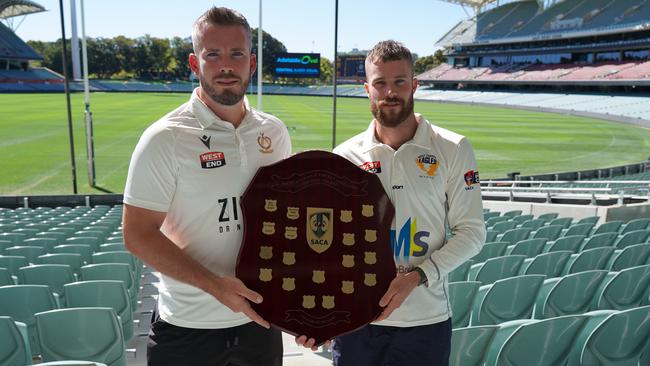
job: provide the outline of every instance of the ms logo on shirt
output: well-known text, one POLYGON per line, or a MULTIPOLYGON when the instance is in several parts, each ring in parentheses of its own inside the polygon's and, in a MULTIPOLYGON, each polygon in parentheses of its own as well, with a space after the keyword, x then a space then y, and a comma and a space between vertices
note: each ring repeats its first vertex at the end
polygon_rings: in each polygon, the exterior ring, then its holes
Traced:
POLYGON ((407 260, 410 256, 419 257, 423 256, 427 253, 429 246, 424 240, 430 236, 430 232, 426 231, 418 231, 417 226, 417 219, 413 218, 408 218, 398 231, 391 229, 391 245, 395 257, 401 257, 407 260))

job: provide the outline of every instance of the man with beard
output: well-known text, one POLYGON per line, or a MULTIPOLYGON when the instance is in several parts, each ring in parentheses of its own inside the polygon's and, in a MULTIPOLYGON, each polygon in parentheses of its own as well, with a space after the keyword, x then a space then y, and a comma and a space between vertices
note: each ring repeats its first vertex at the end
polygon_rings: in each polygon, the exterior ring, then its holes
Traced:
POLYGON ((271 164, 289 156, 291 145, 286 127, 277 118, 250 108, 244 93, 256 68, 256 58, 252 52, 251 30, 247 21, 240 13, 230 9, 213 7, 196 20, 193 27, 192 38, 194 51, 189 57, 189 65, 200 81, 189 101, 151 125, 143 134, 132 155, 124 196, 123 230, 126 247, 146 263, 161 273, 157 306, 152 316, 147 352, 148 365, 281 365, 283 349, 280 330, 274 329, 251 308, 250 302, 271 301, 250 290, 234 275, 243 229, 239 201, 246 187, 259 167, 271 164))
MULTIPOLYGON (((413 112, 413 96, 418 84, 413 73, 413 60, 410 51, 398 41, 384 41, 377 44, 368 54, 365 62, 366 82, 364 86, 369 98, 373 118, 367 130, 338 146, 334 152, 377 175, 395 207, 391 241, 396 265, 396 275, 380 302, 383 312, 373 323, 352 333, 336 338, 333 343, 334 364, 339 366, 390 365, 447 365, 450 351, 451 319, 447 282, 449 272, 479 252, 486 234, 482 211, 482 203, 475 157, 469 142, 462 136, 431 124, 420 115, 413 112)), ((307 346, 313 346, 302 337, 297 341, 307 346)))

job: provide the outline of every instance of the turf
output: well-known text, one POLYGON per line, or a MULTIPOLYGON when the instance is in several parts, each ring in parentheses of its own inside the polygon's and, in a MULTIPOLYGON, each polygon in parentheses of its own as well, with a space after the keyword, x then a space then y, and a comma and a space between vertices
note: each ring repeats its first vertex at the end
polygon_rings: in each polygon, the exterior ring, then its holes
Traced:
MULTIPOLYGON (((650 130, 622 124, 572 116, 476 106, 416 102, 416 110, 433 123, 467 136, 473 144, 482 178, 502 177, 512 171, 530 174, 580 170, 614 166, 646 160, 650 151, 650 130)), ((0 195, 68 194, 72 192, 70 155, 65 98, 63 94, 1 94, 0 99, 0 195)), ((93 93, 91 101, 94 121, 97 186, 106 191, 122 193, 131 153, 140 135, 148 125, 187 100, 188 94, 126 93, 93 93)), ((310 149, 330 150, 332 146, 332 98, 265 95, 263 101, 264 110, 281 118, 289 128, 292 136, 294 152, 310 149)), ((365 129, 370 119, 367 99, 339 98, 337 102, 337 124, 336 135, 338 143, 365 129)), ((83 120, 83 94, 72 94, 72 100, 78 184, 79 193, 102 193, 88 185, 83 120)), ((254 95, 250 100, 254 106, 257 99, 254 95)))

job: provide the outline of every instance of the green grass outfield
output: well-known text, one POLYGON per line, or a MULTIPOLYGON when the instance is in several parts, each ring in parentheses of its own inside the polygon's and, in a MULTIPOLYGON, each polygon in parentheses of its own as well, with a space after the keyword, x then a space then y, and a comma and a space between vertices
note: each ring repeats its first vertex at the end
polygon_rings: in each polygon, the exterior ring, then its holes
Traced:
MULTIPOLYGON (((481 178, 503 177, 507 172, 516 171, 527 174, 578 170, 613 166, 642 161, 648 158, 650 151, 650 130, 621 124, 571 116, 477 106, 416 102, 416 110, 432 122, 469 137, 478 159, 481 178)), ((0 195, 68 194, 72 192, 65 96, 61 94, 0 94, 0 195)), ((131 153, 141 133, 149 124, 187 100, 187 94, 117 93, 95 93, 90 97, 94 118, 97 185, 111 192, 122 192, 131 153)), ((307 149, 331 149, 332 117, 332 98, 264 95, 264 110, 281 118, 290 129, 295 153, 307 149)), ((368 103, 365 99, 339 98, 337 102, 337 143, 365 129, 370 119, 368 103)), ((79 193, 102 193, 87 185, 83 121, 83 94, 73 94, 72 98, 78 183, 79 193)), ((257 98, 253 96, 250 100, 254 105, 257 98)))

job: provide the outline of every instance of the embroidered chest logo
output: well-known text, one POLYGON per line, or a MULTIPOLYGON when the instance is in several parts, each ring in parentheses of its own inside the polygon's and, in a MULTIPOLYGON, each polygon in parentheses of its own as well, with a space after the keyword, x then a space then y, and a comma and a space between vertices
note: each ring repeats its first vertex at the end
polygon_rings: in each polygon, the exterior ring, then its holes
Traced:
POLYGON ((226 165, 225 156, 223 152, 208 152, 200 155, 201 168, 205 169, 209 169, 218 168, 226 165))
POLYGON ((480 183, 479 176, 479 171, 469 170, 464 174, 464 178, 466 186, 465 189, 466 191, 473 190, 475 185, 480 183))
POLYGON ((204 136, 199 137, 200 141, 204 144, 205 147, 209 149, 210 148, 210 144, 211 136, 210 136, 202 135, 204 136))
POLYGON ((374 161, 370 162, 366 162, 358 166, 362 169, 368 172, 376 174, 381 173, 381 165, 380 161, 374 161))
POLYGON ((416 165, 430 177, 432 177, 435 175, 439 165, 439 162, 435 156, 431 154, 422 154, 416 158, 416 165))
POLYGON ((260 134, 257 138, 257 142, 261 149, 259 150, 260 152, 265 154, 269 154, 273 152, 272 145, 272 139, 269 137, 264 135, 264 133, 260 133, 260 134))

